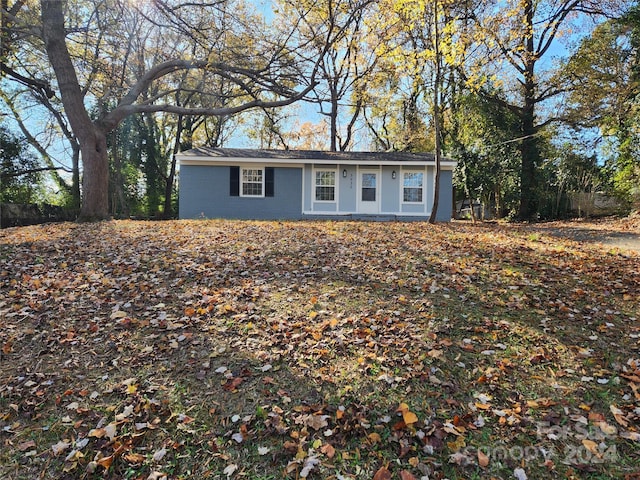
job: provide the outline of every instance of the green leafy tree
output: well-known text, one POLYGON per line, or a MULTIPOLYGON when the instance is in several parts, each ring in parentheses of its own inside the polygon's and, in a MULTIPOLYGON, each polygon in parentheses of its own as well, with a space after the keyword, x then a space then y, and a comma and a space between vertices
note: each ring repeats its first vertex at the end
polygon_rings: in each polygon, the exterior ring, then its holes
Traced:
POLYGON ((455 178, 457 187, 471 203, 479 199, 484 205, 493 207, 493 214, 499 218, 516 215, 519 201, 519 153, 517 143, 513 141, 519 131, 518 117, 501 103, 488 100, 488 97, 499 97, 502 93, 497 89, 482 95, 468 92, 458 98, 455 114, 454 123, 459 126, 452 141, 456 157, 459 163, 455 178))
POLYGON ((585 18, 595 19, 621 12, 626 2, 585 0, 515 0, 501 1, 487 0, 483 9, 476 9, 473 18, 480 42, 484 47, 484 53, 475 55, 467 72, 470 82, 475 83, 477 79, 493 77, 502 79, 507 97, 490 97, 510 110, 519 118, 518 144, 520 157, 520 197, 518 217, 524 220, 536 219, 539 210, 538 186, 541 180, 539 173, 543 158, 540 140, 545 126, 561 120, 544 108, 552 100, 566 91, 566 85, 555 82, 546 59, 552 55, 554 45, 575 28, 585 29, 585 24, 578 23, 585 18))
POLYGON ((0 127, 0 203, 20 203, 24 204, 33 203, 39 200, 41 190, 40 186, 41 178, 41 173, 48 168, 41 166, 35 157, 25 147, 24 139, 17 137, 4 127, 0 127))
POLYGON ((540 197, 542 201, 540 211, 541 217, 547 219, 564 218, 575 213, 579 215, 590 215, 596 194, 607 187, 607 183, 604 169, 598 162, 597 154, 590 155, 577 151, 573 143, 568 143, 558 146, 554 146, 549 142, 546 149, 545 158, 541 170, 543 180, 540 197))
POLYGON ((608 21, 600 25, 581 42, 577 50, 565 64, 561 73, 569 83, 570 90, 564 110, 565 122, 577 132, 593 131, 605 146, 600 149, 607 158, 606 167, 612 182, 611 186, 614 194, 625 203, 640 209, 640 110, 637 98, 640 93, 640 75, 638 51, 640 44, 640 8, 635 7, 620 19, 608 21))

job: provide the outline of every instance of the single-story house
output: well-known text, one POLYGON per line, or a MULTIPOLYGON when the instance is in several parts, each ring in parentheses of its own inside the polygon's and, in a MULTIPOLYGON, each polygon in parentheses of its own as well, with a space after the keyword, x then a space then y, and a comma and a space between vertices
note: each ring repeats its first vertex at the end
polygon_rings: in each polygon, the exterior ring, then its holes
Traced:
MULTIPOLYGON (((432 211, 435 173, 435 159, 433 154, 414 154, 402 152, 342 152, 213 148, 196 148, 177 154, 180 167, 179 218, 291 219, 345 217, 387 219, 427 219, 432 211)), ((440 195, 437 217, 438 221, 449 221, 452 216, 452 172, 457 162, 443 157, 441 162, 440 195)))

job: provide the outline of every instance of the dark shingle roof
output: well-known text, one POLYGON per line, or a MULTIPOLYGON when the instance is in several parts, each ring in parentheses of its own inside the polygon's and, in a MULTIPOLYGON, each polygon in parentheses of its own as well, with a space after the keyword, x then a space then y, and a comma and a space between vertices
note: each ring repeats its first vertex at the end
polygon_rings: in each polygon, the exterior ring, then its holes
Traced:
MULTIPOLYGON (((199 147, 180 153, 185 157, 208 157, 231 158, 249 158, 279 160, 316 160, 341 162, 348 161, 365 161, 370 160, 376 162, 409 162, 413 161, 422 162, 432 162, 436 159, 433 153, 385 152, 338 152, 303 150, 278 150, 199 147)), ((442 161, 453 161, 448 158, 443 158, 442 161)))

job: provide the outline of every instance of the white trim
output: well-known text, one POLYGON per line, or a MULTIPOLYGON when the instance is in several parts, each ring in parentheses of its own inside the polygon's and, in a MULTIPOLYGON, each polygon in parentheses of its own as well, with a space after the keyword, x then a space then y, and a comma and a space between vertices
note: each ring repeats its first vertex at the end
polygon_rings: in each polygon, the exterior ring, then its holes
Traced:
POLYGON ((423 212, 381 212, 373 214, 370 214, 353 211, 338 211, 334 212, 328 211, 304 211, 303 209, 302 215, 333 216, 348 216, 352 215, 361 216, 359 215, 372 217, 381 216, 411 217, 430 217, 430 212, 425 213, 423 212))
MULTIPOLYGON (((318 168, 314 165, 312 169, 311 178, 312 196, 311 200, 312 208, 314 203, 329 204, 334 204, 338 205, 339 201, 338 200, 339 190, 338 186, 339 178, 339 170, 337 166, 334 168, 318 168), (316 190, 318 186, 316 183, 316 172, 334 172, 334 200, 318 200, 316 196, 316 190)), ((336 208, 337 211, 337 205, 336 208)))
POLYGON ((426 204, 426 185, 427 173, 426 168, 420 169, 422 170, 412 169, 413 170, 401 168, 400 173, 400 206, 405 205, 423 205, 423 211, 426 204), (412 201, 404 201, 404 173, 422 173, 422 184, 421 188, 422 192, 422 200, 418 202, 412 201))
POLYGON ((266 165, 261 165, 244 165, 239 167, 239 196, 245 198, 265 198, 265 187, 266 165), (243 186, 245 183, 250 184, 257 184, 257 182, 243 182, 243 170, 261 170, 261 195, 252 195, 244 194, 243 190, 243 186))
MULTIPOLYGON (((302 196, 301 201, 301 208, 304 213, 305 205, 305 192, 306 194, 305 185, 305 179, 306 165, 301 165, 301 192, 302 196)), ((313 207, 313 203, 311 203, 311 207, 313 207)))
POLYGON ((302 214, 305 215, 317 215, 330 216, 328 215, 335 216, 339 216, 358 215, 358 212, 344 211, 323 211, 307 210, 303 210, 302 214))
POLYGON ((380 214, 381 205, 382 187, 382 171, 381 167, 373 168, 362 168, 358 167, 357 172, 356 207, 358 211, 358 214, 371 215, 376 215, 380 214), (375 201, 362 201, 362 176, 368 173, 375 173, 376 177, 375 192, 375 201), (371 207, 375 202, 375 212, 368 212, 362 211, 363 203, 371 207))

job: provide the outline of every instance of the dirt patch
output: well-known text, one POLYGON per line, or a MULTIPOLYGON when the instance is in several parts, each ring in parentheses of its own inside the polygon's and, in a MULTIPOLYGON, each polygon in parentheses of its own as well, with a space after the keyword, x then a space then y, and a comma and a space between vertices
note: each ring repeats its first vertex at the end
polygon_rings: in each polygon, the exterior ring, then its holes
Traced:
POLYGON ((537 224, 531 227, 532 231, 549 234, 553 236, 572 240, 582 243, 602 244, 605 248, 615 248, 640 253, 640 214, 625 218, 607 218, 591 220, 580 220, 556 222, 550 222, 542 224, 537 224))

